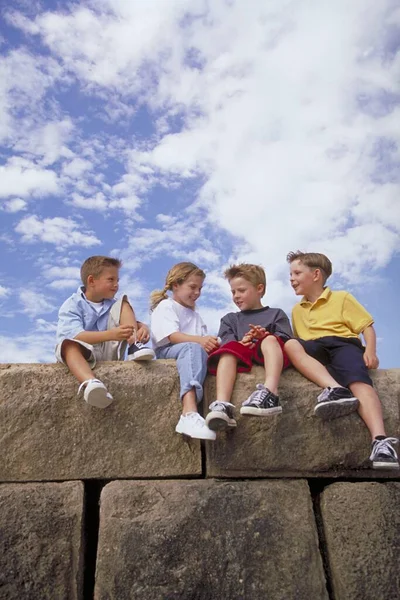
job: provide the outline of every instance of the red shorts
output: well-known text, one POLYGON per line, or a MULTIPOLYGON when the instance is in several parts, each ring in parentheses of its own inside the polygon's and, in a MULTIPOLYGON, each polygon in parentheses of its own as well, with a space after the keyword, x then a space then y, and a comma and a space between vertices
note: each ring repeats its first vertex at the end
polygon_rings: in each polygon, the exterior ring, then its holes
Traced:
MULTIPOLYGON (((237 372, 250 372, 253 364, 264 365, 264 358, 261 352, 261 346, 262 340, 258 340, 253 347, 246 346, 236 341, 229 342, 211 353, 208 358, 208 372, 213 375, 216 374, 219 356, 226 353, 234 355, 238 358, 237 367, 237 372)), ((284 350, 284 343, 279 337, 275 336, 281 348, 283 356, 283 369, 287 368, 291 364, 284 350)))

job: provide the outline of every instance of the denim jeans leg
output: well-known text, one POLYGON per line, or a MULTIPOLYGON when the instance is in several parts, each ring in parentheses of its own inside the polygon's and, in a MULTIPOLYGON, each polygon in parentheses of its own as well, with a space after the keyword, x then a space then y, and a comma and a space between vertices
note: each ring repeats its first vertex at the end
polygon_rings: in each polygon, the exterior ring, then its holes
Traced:
POLYGON ((156 350, 156 354, 157 358, 173 359, 177 359, 177 367, 180 379, 180 399, 189 391, 193 388, 195 389, 197 403, 201 401, 203 396, 203 385, 205 377, 207 373, 207 363, 208 355, 199 343, 185 342, 186 343, 171 344, 156 350))

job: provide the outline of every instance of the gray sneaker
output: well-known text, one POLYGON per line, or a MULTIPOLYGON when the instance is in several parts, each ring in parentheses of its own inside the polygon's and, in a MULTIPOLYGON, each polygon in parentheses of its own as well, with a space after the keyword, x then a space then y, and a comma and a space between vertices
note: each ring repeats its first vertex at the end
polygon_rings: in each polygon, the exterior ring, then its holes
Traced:
POLYGON ((237 423, 234 418, 233 411, 234 405, 228 402, 219 401, 215 401, 209 405, 210 412, 207 415, 205 420, 208 427, 213 431, 222 431, 232 427, 236 427, 237 423))

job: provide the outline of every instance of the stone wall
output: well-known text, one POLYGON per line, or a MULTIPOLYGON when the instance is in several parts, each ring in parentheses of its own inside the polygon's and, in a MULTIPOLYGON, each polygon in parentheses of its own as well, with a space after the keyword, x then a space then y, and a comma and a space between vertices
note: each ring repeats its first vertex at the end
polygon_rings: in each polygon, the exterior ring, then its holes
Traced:
MULTIPOLYGON (((291 370, 284 374, 280 391, 283 414, 263 419, 241 417, 237 409, 238 428, 219 435, 216 442, 185 441, 173 431, 180 413, 177 372, 174 361, 155 361, 151 364, 129 363, 102 363, 95 373, 109 385, 116 402, 104 412, 89 406, 76 396, 77 384, 62 365, 0 365, 0 600, 141 599, 176 600, 246 599, 291 600, 386 600, 400 597, 400 519, 399 514, 400 474, 369 469, 370 436, 357 413, 328 423, 319 421, 312 412, 319 389, 291 370)), ((400 370, 374 372, 374 381, 383 402, 385 422, 389 435, 399 434, 400 370)), ((256 367, 251 374, 239 375, 232 402, 238 406, 262 377, 262 370, 256 367)), ((214 399, 214 378, 206 381, 207 404, 214 399)))

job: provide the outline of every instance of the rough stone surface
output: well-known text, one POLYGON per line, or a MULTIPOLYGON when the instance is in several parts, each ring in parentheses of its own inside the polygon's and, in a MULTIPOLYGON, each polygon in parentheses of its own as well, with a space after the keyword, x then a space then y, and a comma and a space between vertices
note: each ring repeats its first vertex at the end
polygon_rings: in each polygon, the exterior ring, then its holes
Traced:
POLYGON ((158 600, 264 599, 283 600, 328 600, 309 490, 306 481, 252 481, 230 482, 205 480, 197 481, 115 482, 104 487, 101 498, 100 525, 95 594, 95 600, 125 600, 129 599, 158 600))
POLYGON ((327 487, 321 497, 321 512, 326 542, 326 550, 331 578, 334 600, 388 600, 400 597, 400 560, 399 556, 400 544, 400 483, 391 483, 365 482, 361 483, 336 483, 327 487))
MULTIPOLYGON (((287 370, 282 377, 279 391, 283 412, 279 415, 262 418, 241 416, 239 410, 241 404, 254 390, 256 383, 264 381, 264 370, 260 367, 253 367, 252 373, 238 376, 232 400, 236 407, 237 428, 217 435, 217 442, 207 443, 207 475, 211 477, 241 477, 318 476, 335 477, 339 476, 384 478, 393 477, 393 473, 373 470, 369 466, 370 438, 367 428, 357 413, 325 423, 313 415, 313 411, 320 389, 292 369, 287 370)), ((399 428, 400 370, 381 370, 371 373, 382 402, 387 435, 398 435, 399 428)), ((208 405, 215 397, 215 378, 208 377, 206 388, 206 415, 208 405)))
POLYGON ((66 483, 28 484, 4 484, 0 486, 0 599, 5 600, 74 600, 82 597, 82 569, 83 563, 82 546, 83 486, 79 481, 66 483))
POLYGON ((114 403, 104 411, 90 406, 77 396, 78 384, 62 364, 32 365, 0 365, 0 449, 2 453, 0 464, 0 481, 52 480, 169 477, 196 475, 201 473, 200 442, 185 443, 174 431, 180 412, 178 377, 175 361, 154 361, 150 364, 129 362, 121 363, 101 363, 96 369, 96 375, 108 386, 114 397, 114 403))

